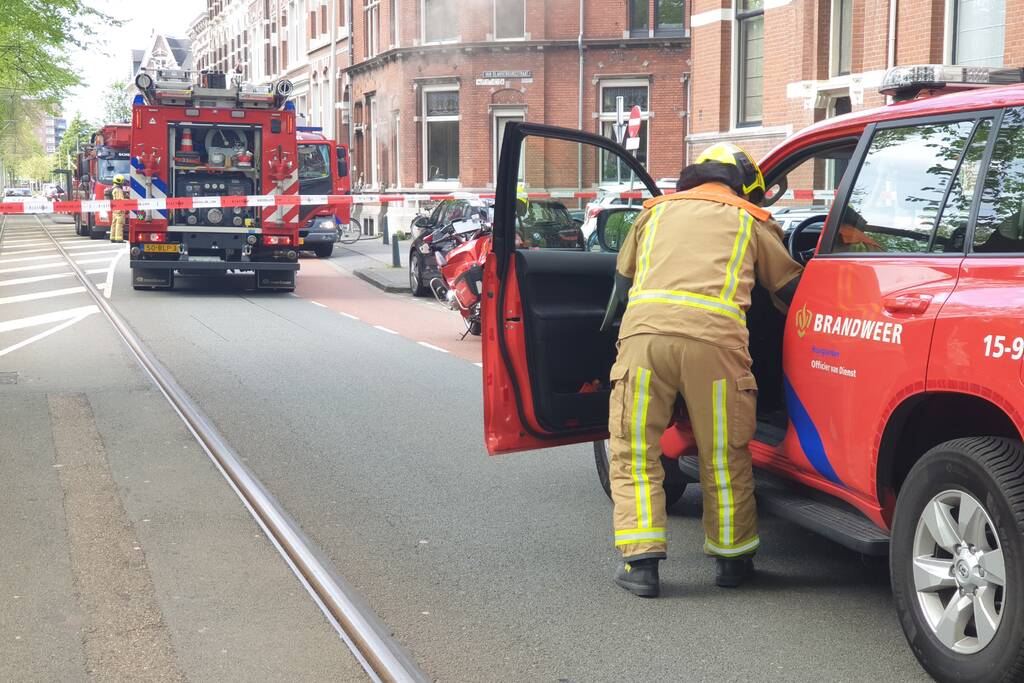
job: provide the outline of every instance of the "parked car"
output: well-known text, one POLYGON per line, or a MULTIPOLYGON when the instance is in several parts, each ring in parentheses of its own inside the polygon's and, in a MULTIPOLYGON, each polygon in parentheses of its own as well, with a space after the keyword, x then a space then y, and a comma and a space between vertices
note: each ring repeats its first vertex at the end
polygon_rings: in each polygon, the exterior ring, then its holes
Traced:
MULTIPOLYGON (((597 243, 595 233, 597 216, 606 208, 614 206, 621 207, 640 206, 645 199, 622 199, 620 194, 628 192, 641 192, 645 198, 651 196, 639 182, 633 184, 619 184, 602 186, 600 189, 603 194, 593 201, 587 204, 584 217, 584 221, 581 227, 586 245, 589 250, 595 250, 597 243)), ((656 185, 662 193, 675 192, 676 180, 671 178, 663 178, 656 181, 656 185)))
POLYGON ((23 201, 32 198, 32 192, 30 188, 5 188, 3 196, 3 201, 23 201))
POLYGON ((412 223, 413 237, 410 247, 409 258, 409 274, 410 290, 413 296, 427 296, 430 292, 429 284, 431 280, 440 276, 440 272, 428 246, 424 244, 423 239, 437 229, 458 220, 469 218, 474 212, 483 209, 489 210, 493 205, 493 199, 450 199, 439 202, 429 214, 417 217, 412 223))

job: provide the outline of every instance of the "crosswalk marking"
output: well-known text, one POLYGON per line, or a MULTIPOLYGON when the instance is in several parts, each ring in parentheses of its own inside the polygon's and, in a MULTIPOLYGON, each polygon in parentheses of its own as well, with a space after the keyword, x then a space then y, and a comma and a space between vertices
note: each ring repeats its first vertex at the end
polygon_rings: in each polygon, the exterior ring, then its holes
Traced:
POLYGON ((44 314, 6 321, 0 322, 0 332, 6 332, 50 323, 63 321, 69 319, 93 314, 99 310, 97 306, 93 305, 88 305, 44 314))
POLYGON ((40 292, 10 296, 6 297, 0 297, 0 305, 43 299, 52 298, 85 292, 84 286, 78 286, 40 292))
MULTIPOLYGON (((0 287, 9 286, 14 286, 69 277, 73 277, 74 273, 70 272, 8 279, 9 280, 0 280, 0 287)), ((105 273, 107 269, 94 269, 85 271, 89 275, 105 273)))

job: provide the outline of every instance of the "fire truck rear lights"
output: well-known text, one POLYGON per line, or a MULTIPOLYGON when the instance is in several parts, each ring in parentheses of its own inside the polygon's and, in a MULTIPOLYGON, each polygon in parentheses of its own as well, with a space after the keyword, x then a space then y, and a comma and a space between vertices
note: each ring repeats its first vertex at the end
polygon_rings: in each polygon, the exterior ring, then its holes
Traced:
POLYGON ((263 235, 263 246, 291 246, 291 237, 289 236, 263 235))
POLYGON ((891 95, 897 100, 903 100, 915 97, 924 90, 961 89, 993 85, 1008 85, 1024 83, 1024 68, 1009 68, 954 66, 932 64, 894 67, 885 74, 879 92, 884 95, 891 95))
POLYGON ((162 243, 166 241, 166 234, 162 233, 150 233, 144 236, 149 239, 146 241, 157 243, 162 243))

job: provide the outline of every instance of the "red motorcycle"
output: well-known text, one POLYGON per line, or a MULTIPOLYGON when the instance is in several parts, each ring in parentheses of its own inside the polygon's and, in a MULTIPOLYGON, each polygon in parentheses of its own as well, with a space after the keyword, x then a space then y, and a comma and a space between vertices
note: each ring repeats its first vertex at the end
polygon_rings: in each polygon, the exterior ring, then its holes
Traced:
POLYGON ((491 227, 489 211, 481 211, 469 219, 455 222, 438 230, 423 241, 431 245, 441 276, 430 281, 430 288, 440 303, 450 309, 460 311, 467 329, 462 338, 469 334, 477 336, 481 335, 480 302, 483 288, 482 281, 484 260, 491 247, 491 227))

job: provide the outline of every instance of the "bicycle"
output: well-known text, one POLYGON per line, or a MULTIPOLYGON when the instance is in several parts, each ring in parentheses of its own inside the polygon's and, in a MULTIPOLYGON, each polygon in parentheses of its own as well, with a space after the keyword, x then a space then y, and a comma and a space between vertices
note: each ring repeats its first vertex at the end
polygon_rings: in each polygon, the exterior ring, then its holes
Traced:
POLYGON ((346 223, 338 223, 337 227, 338 237, 339 241, 344 244, 353 244, 363 238, 361 222, 353 218, 346 223))

